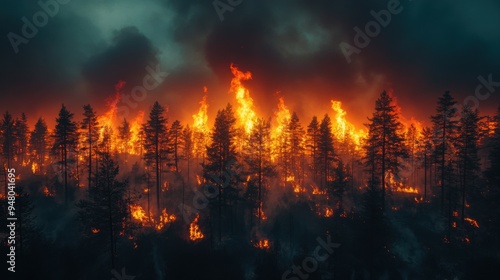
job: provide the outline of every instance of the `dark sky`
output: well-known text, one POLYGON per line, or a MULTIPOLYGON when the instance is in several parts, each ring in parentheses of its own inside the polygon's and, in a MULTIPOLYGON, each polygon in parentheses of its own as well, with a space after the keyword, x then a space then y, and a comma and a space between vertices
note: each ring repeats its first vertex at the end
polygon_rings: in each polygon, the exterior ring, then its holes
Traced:
MULTIPOLYGON (((447 89, 460 102, 474 93, 480 75, 486 78, 491 74, 493 81, 500 81, 500 2, 496 0, 469 1, 465 0, 442 1, 400 0, 401 13, 391 15, 391 19, 359 54, 352 54, 349 64, 338 46, 342 41, 354 46, 355 26, 365 30, 365 25, 374 19, 370 12, 385 9, 393 1, 319 0, 243 0, 220 18, 210 0, 140 0, 72 0, 58 8, 38 30, 34 36, 19 44, 17 55, 10 41, 13 33, 23 37, 23 16, 33 23, 33 16, 42 9, 36 1, 2 0, 1 21, 1 57, 0 112, 8 110, 15 114, 26 112, 31 122, 42 115, 51 124, 63 102, 80 118, 83 104, 91 103, 101 114, 105 109, 106 100, 113 96, 115 85, 121 80, 127 82, 121 93, 130 93, 135 86, 141 85, 149 64, 151 69, 157 66, 169 75, 160 86, 148 92, 145 99, 132 108, 131 117, 139 110, 146 110, 157 100, 168 106, 171 117, 185 120, 196 112, 206 84, 212 117, 215 111, 228 102, 235 102, 228 92, 231 75, 229 66, 232 61, 243 70, 252 72, 254 80, 247 82, 259 113, 265 117, 271 116, 280 96, 284 96, 287 104, 307 124, 313 114, 322 115, 329 112, 329 99, 342 100, 350 118, 360 125, 372 111, 377 95, 384 89, 393 90, 404 115, 426 121, 434 109, 437 98, 447 89)), ((490 113, 498 106, 500 87, 490 97, 478 103, 480 111, 490 113)))

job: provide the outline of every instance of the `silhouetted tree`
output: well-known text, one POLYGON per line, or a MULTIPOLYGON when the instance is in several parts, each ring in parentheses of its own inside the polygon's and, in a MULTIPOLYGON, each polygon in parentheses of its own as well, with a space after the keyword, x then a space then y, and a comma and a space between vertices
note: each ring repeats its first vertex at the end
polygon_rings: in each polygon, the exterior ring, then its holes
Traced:
POLYGON ((234 139, 236 131, 234 125, 236 120, 233 112, 232 107, 229 103, 225 109, 218 111, 212 131, 211 138, 211 143, 207 148, 207 157, 203 167, 204 177, 207 182, 218 190, 217 202, 216 204, 218 211, 218 236, 219 244, 222 240, 222 209, 227 206, 231 206, 232 201, 232 197, 236 191, 235 185, 239 179, 236 172, 237 156, 234 139))
POLYGON ((325 115, 321 123, 319 128, 318 149, 318 158, 317 166, 319 171, 320 177, 320 188, 327 188, 328 184, 331 179, 330 175, 332 169, 332 165, 335 159, 335 153, 333 145, 333 136, 331 130, 331 121, 328 115, 325 115))
POLYGON ((271 161, 271 142, 270 123, 263 119, 258 119, 254 125, 248 141, 248 151, 245 160, 248 165, 248 173, 250 177, 249 186, 246 193, 249 195, 253 208, 257 209, 257 215, 259 223, 262 219, 263 215, 263 196, 268 185, 268 180, 275 172, 273 163, 271 161))
POLYGON ((30 145, 29 143, 31 157, 33 162, 36 162, 38 166, 38 170, 44 169, 45 159, 47 155, 48 143, 48 131, 47 126, 45 122, 42 118, 39 118, 35 125, 35 129, 31 132, 30 141, 30 145))
POLYGON ((77 126, 73 119, 73 113, 70 113, 63 104, 61 108, 58 116, 56 119, 56 126, 54 134, 54 144, 52 149, 55 154, 59 153, 61 158, 60 164, 62 167, 62 169, 64 180, 65 204, 67 205, 68 201, 68 160, 69 160, 71 151, 74 150, 77 143, 77 126))
POLYGON ((311 121, 307 128, 307 138, 306 145, 310 159, 312 170, 313 180, 315 181, 316 180, 317 172, 317 164, 318 160, 317 156, 318 154, 319 130, 319 123, 316 116, 314 116, 311 121))
POLYGON ((83 106, 84 112, 83 114, 84 118, 81 123, 81 129, 85 131, 83 133, 84 137, 84 141, 86 145, 83 149, 88 151, 88 159, 87 163, 88 175, 87 177, 88 181, 88 191, 90 192, 92 176, 92 161, 94 154, 94 150, 96 150, 97 146, 96 144, 99 139, 99 126, 96 115, 93 109, 90 105, 83 106))
POLYGON ((79 209, 78 215, 83 227, 83 238, 96 238, 103 241, 108 240, 109 244, 111 267, 115 268, 115 261, 118 240, 123 232, 127 229, 126 219, 128 214, 128 206, 130 202, 127 198, 127 188, 128 182, 123 182, 116 180, 119 173, 119 165, 114 161, 109 153, 102 153, 96 178, 98 178, 93 194, 89 200, 80 200, 77 205, 79 209))
POLYGON ((4 157, 7 164, 7 168, 12 168, 12 163, 14 158, 15 150, 15 132, 14 121, 11 114, 8 111, 4 113, 0 129, 1 133, 2 145, 2 153, 4 157))
POLYGON ((167 120, 165 116, 165 108, 156 101, 153 106, 150 112, 148 121, 143 127, 145 133, 144 146, 144 157, 148 166, 152 167, 155 173, 155 177, 157 200, 157 209, 159 215, 161 212, 160 198, 161 194, 161 178, 162 164, 166 159, 166 145, 168 142, 167 120))
POLYGON ((16 151, 15 152, 15 156, 17 161, 20 166, 25 166, 28 153, 28 143, 29 127, 28 129, 26 114, 22 113, 20 118, 16 118, 14 125, 14 137, 16 142, 15 147, 16 151))
POLYGON ((480 169, 480 166, 478 153, 479 137, 480 137, 479 124, 480 119, 477 110, 472 110, 469 105, 465 105, 462 111, 458 131, 458 138, 456 142, 458 151, 459 159, 460 173, 462 177, 461 184, 461 220, 463 224, 465 216, 465 207, 468 189, 473 186, 478 173, 480 169))
POLYGON ((444 187, 447 174, 445 174, 447 162, 449 162, 453 156, 452 149, 452 141, 456 138, 457 122, 456 118, 457 112, 455 107, 456 103, 453 97, 451 96, 449 91, 447 91, 439 98, 436 109, 436 114, 431 117, 433 125, 434 136, 434 144, 439 174, 441 193, 441 209, 444 214, 444 209, 445 191, 444 187))
POLYGON ((372 184, 381 183, 381 189, 382 209, 385 209, 386 193, 386 176, 389 172, 396 176, 399 174, 400 166, 399 158, 405 156, 405 152, 403 148, 402 125, 399 121, 399 116, 397 112, 391 96, 384 90, 376 101, 375 108, 372 118, 369 118, 370 123, 366 125, 368 128, 368 138, 365 147, 366 152, 365 163, 369 168, 371 175, 371 180, 372 184))
POLYGON ((169 132, 170 145, 170 149, 172 152, 173 159, 173 163, 175 170, 176 173, 180 172, 179 171, 179 166, 178 168, 179 161, 181 154, 181 150, 183 142, 182 141, 182 126, 178 120, 175 120, 172 124, 170 129, 169 132))

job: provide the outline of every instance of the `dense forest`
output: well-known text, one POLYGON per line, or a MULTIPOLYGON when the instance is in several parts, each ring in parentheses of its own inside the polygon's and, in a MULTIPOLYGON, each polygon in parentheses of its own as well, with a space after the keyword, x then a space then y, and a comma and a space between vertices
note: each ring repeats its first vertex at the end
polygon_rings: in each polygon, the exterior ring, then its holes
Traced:
MULTIPOLYGON (((378 97, 371 112, 367 112, 365 128, 357 129, 348 121, 339 101, 332 101, 332 111, 303 121, 281 98, 273 117, 257 117, 249 92, 242 84, 248 75, 233 67, 231 90, 237 101, 220 109, 212 123, 208 120, 206 98, 200 102, 200 109, 191 120, 170 120, 166 106, 157 102, 150 105, 150 111, 131 119, 119 119, 113 101, 108 112, 99 115, 89 103, 74 111, 62 105, 57 115, 32 116, 25 114, 14 116, 5 111, 0 121, 1 168, 1 217, 0 237, 7 245, 7 170, 13 168, 16 174, 17 252, 16 277, 26 279, 259 279, 491 279, 500 264, 500 111, 494 116, 487 116, 454 98, 452 93, 446 92, 436 99, 434 114, 421 122, 403 120, 392 92, 383 91, 378 97), (38 118, 33 128, 29 127, 27 118, 38 118), (47 127, 47 118, 55 119, 55 127, 47 127)), ((7 254, 8 246, 2 246, 2 254, 7 254)))

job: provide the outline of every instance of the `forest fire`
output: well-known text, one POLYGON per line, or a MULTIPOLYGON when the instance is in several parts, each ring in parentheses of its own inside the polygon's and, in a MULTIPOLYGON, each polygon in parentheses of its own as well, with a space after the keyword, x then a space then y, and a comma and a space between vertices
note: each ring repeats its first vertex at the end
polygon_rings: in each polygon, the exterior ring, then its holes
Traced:
POLYGON ((355 126, 346 119, 347 112, 342 109, 342 103, 339 101, 331 100, 332 108, 335 113, 333 120, 332 133, 341 141, 346 141, 346 137, 355 144, 356 151, 362 149, 362 143, 363 139, 367 137, 367 132, 363 130, 356 130, 355 126))
POLYGON ((400 193, 415 194, 419 194, 419 190, 416 188, 408 186, 405 187, 399 186, 397 187, 396 187, 395 191, 400 193))
POLYGON ((148 223, 148 217, 145 211, 141 206, 137 205, 130 205, 130 207, 132 218, 144 225, 147 221, 148 223))
POLYGON ((204 234, 202 233, 198 224, 199 218, 200 217, 199 214, 197 214, 194 220, 190 223, 189 230, 189 237, 191 241, 196 241, 204 238, 204 234))
MULTIPOLYGON (((159 221, 160 222, 156 223, 155 228, 158 230, 162 230, 166 224, 173 222, 176 220, 176 216, 172 214, 169 215, 166 211, 166 209, 163 209, 159 219, 159 221)), ((154 224, 154 219, 153 222, 154 224)))
POLYGON ((254 125, 257 116, 254 110, 253 100, 250 96, 249 90, 243 86, 241 82, 252 78, 252 74, 249 72, 243 72, 238 69, 235 65, 231 64, 230 68, 232 73, 234 77, 231 81, 230 93, 236 94, 235 95, 238 106, 236 109, 237 121, 237 125, 243 128, 246 133, 250 134, 254 125))
POLYGON ((470 223, 470 225, 476 228, 479 228, 479 225, 477 221, 471 218, 465 218, 464 220, 470 223))
POLYGON ((325 210, 325 212, 324 217, 328 218, 333 216, 334 212, 332 208, 328 207, 325 210))
POLYGON ((268 239, 262 239, 260 240, 254 244, 254 247, 264 250, 269 250, 270 248, 270 243, 268 239))
POLYGON ((44 195, 44 196, 48 197, 55 196, 55 194, 51 192, 50 191, 47 186, 44 186, 42 190, 42 192, 44 195))
POLYGON ((162 230, 166 224, 170 223, 176 220, 176 216, 172 214, 168 214, 164 208, 159 217, 158 222, 156 222, 151 212, 148 216, 145 210, 139 205, 130 205, 131 214, 132 218, 138 222, 144 227, 153 227, 158 230, 162 230))

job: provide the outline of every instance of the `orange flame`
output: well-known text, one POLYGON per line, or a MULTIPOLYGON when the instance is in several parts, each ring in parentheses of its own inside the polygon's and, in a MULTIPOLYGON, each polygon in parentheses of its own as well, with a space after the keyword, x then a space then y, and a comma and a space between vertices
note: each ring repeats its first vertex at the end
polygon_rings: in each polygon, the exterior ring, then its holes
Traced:
POLYGON ((197 214, 194 220, 191 222, 190 227, 190 240, 193 241, 194 241, 205 238, 204 237, 204 236, 200 229, 198 224, 197 224, 199 220, 199 214, 197 214))
POLYGON ((100 229, 94 228, 92 228, 91 231, 93 234, 96 234, 100 232, 100 229))
POLYGON ((270 243, 268 239, 261 239, 263 240, 259 240, 256 244, 255 242, 254 247, 261 249, 266 250, 270 249, 270 243))
POLYGON ((236 108, 237 121, 237 125, 243 128, 247 134, 250 134, 254 125, 254 123, 257 117, 255 111, 254 113, 253 99, 251 98, 249 90, 243 86, 241 82, 246 80, 250 80, 252 76, 250 72, 241 72, 235 65, 231 64, 230 67, 231 71, 234 76, 231 82, 230 93, 234 93, 239 107, 236 108))
POLYGON ((342 107, 342 103, 339 101, 331 100, 332 106, 331 106, 335 113, 335 115, 333 119, 332 132, 335 136, 335 137, 341 141, 345 141, 348 136, 354 143, 356 150, 362 149, 362 141, 367 135, 367 131, 360 129, 361 130, 356 130, 355 126, 347 120, 345 116, 347 115, 346 111, 342 107))

